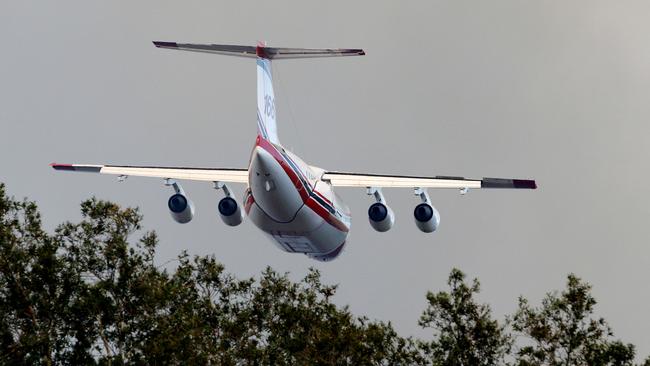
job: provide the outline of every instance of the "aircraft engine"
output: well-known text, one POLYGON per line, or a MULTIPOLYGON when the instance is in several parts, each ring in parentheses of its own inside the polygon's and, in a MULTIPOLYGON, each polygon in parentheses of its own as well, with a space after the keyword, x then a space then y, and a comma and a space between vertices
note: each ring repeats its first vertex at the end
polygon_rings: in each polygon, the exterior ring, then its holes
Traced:
POLYGON ((227 196, 219 201, 218 208, 219 214, 223 222, 227 225, 232 226, 236 226, 242 223, 243 219, 243 214, 239 205, 236 200, 231 197, 227 196))
POLYGON ((187 223, 191 221, 194 215, 194 206, 191 200, 188 199, 184 194, 180 193, 176 193, 170 197, 168 201, 168 205, 172 218, 177 222, 182 224, 187 223))
POLYGON ((417 226, 421 231, 426 233, 430 233, 434 231, 438 228, 440 222, 440 218, 439 213, 433 206, 428 203, 421 203, 416 206, 414 210, 414 214, 415 222, 417 226))
POLYGON ((380 202, 376 202, 370 206, 368 211, 369 221, 371 225, 376 231, 381 232, 385 232, 389 230, 393 226, 394 222, 394 215, 392 209, 388 206, 380 202))

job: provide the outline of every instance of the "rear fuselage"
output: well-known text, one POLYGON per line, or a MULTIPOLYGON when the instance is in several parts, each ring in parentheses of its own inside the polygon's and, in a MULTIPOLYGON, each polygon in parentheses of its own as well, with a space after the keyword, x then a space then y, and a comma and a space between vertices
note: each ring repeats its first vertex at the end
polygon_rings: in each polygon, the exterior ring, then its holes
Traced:
POLYGON ((249 187, 246 191, 244 199, 244 208, 251 221, 264 232, 273 238, 277 246, 287 252, 303 253, 314 259, 324 261, 336 258, 343 249, 350 227, 350 218, 349 209, 344 205, 328 183, 321 180, 322 170, 308 165, 299 158, 279 145, 258 136, 252 152, 249 167, 249 187))

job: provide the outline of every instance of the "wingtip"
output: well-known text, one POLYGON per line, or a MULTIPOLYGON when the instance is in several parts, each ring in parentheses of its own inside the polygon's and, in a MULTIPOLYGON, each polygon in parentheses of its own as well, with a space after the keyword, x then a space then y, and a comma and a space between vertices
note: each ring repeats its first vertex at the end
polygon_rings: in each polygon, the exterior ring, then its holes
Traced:
POLYGON ((51 167, 55 170, 74 170, 74 168, 72 164, 64 164, 54 163, 54 162, 50 164, 50 168, 51 167))
POLYGON ((532 189, 537 189, 537 185, 535 180, 529 180, 513 179, 513 184, 515 188, 532 189))
POLYGON ((504 188, 527 189, 537 189, 537 185, 535 180, 519 179, 490 178, 483 178, 481 181, 481 188, 504 188))
POLYGON ((153 41, 153 44, 158 48, 178 48, 178 44, 175 42, 156 41, 153 41))
POLYGON ((360 50, 360 52, 358 54, 362 56, 365 56, 366 54, 364 50, 360 50))

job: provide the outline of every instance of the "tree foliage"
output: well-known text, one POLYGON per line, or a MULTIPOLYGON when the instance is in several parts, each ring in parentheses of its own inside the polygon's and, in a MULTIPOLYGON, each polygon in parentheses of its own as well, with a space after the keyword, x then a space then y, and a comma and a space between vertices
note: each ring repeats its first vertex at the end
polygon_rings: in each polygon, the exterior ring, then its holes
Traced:
POLYGON ((591 286, 572 274, 568 276, 566 289, 559 294, 550 292, 543 300, 540 308, 532 307, 525 298, 520 298, 518 310, 513 318, 513 329, 530 339, 531 344, 522 347, 517 351, 518 365, 632 365, 635 353, 634 346, 612 339, 614 333, 603 318, 592 319, 596 301, 590 292, 591 286))
POLYGON ((566 291, 547 295, 540 308, 531 307, 522 297, 518 310, 509 323, 500 323, 493 318, 489 306, 475 301, 480 289, 478 279, 468 283, 460 270, 453 269, 448 280, 449 290, 426 294, 427 304, 418 324, 432 332, 430 339, 418 340, 398 335, 391 324, 353 315, 348 308, 333 305, 336 286, 322 284, 319 271, 313 269, 299 282, 290 281, 286 275, 267 268, 256 278, 239 279, 229 274, 213 256, 190 256, 182 251, 173 269, 166 269, 155 262, 157 239, 155 232, 142 232, 142 218, 137 209, 123 208, 109 202, 91 199, 81 203, 82 219, 76 223, 62 223, 52 234, 44 231, 36 204, 27 200, 16 200, 6 195, 4 185, 0 184, 0 364, 116 364, 323 365, 498 365, 513 361, 519 365, 631 365, 635 353, 634 346, 613 339, 611 330, 603 319, 591 319, 596 302, 590 293, 590 286, 573 275, 569 276, 566 291), (513 343, 512 331, 528 338, 528 344, 513 343))
POLYGON ((179 256, 177 269, 170 273, 156 265, 154 257, 157 240, 154 232, 146 233, 133 244, 129 240, 140 227, 141 217, 137 210, 94 199, 82 202, 82 222, 62 224, 52 236, 44 232, 36 206, 32 202, 9 199, 0 185, 0 362, 16 364, 259 364, 420 364, 419 354, 413 340, 398 336, 390 324, 353 316, 347 308, 340 308, 331 303, 337 287, 321 284, 319 271, 313 270, 300 282, 294 283, 268 267, 257 279, 237 279, 225 272, 224 267, 211 256, 190 258, 185 252, 179 256))
POLYGON ((434 365, 492 365, 504 363, 504 358, 509 352, 512 341, 504 326, 499 324, 497 320, 492 319, 490 307, 484 304, 478 304, 473 296, 480 292, 480 283, 476 278, 469 284, 465 282, 465 274, 457 269, 453 269, 448 277, 449 292, 428 293, 426 297, 428 302, 428 306, 421 317, 419 323, 422 327, 433 329, 435 333, 432 341, 423 343, 422 347, 434 365))

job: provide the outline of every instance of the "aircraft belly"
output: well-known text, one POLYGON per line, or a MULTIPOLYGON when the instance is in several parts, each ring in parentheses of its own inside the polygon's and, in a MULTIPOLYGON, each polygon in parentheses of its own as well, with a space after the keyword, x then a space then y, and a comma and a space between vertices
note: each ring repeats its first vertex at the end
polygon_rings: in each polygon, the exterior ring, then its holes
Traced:
POLYGON ((274 239, 274 243, 281 249, 288 252, 303 253, 308 255, 313 258, 323 260, 329 260, 319 258, 338 249, 345 241, 348 233, 340 230, 322 218, 307 206, 303 206, 298 212, 293 221, 285 223, 280 223, 274 220, 267 215, 254 203, 249 212, 249 219, 259 228, 274 239))

